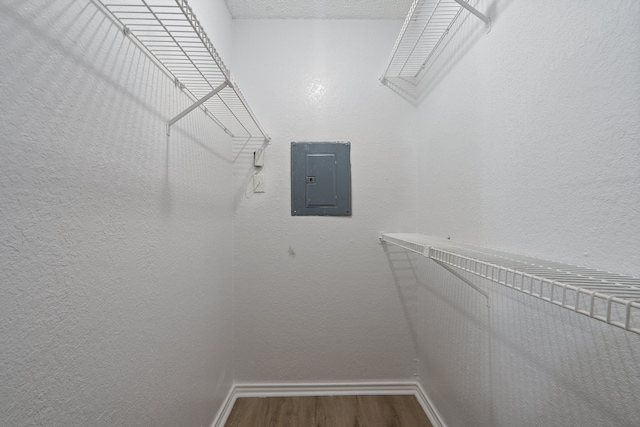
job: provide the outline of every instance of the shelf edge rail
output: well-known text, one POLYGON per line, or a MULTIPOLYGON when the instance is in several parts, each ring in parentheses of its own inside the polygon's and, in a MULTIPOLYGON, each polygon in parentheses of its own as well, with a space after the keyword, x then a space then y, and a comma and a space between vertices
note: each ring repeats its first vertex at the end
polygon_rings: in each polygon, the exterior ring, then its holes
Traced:
POLYGON ((190 97, 194 103, 166 122, 166 133, 169 137, 173 125, 194 110, 199 107, 226 133, 233 138, 260 137, 268 144, 270 136, 265 132, 206 33, 186 0, 159 0, 152 2, 145 0, 91 0, 97 4, 118 23, 126 37, 131 37, 174 81, 175 85, 190 97), (238 134, 230 128, 233 123, 247 136, 238 134), (215 97, 216 105, 207 107, 205 103, 215 97), (221 97, 224 89, 229 89, 233 92, 221 97), (232 123, 225 123, 225 119, 232 123))
POLYGON ((381 233, 379 237, 382 242, 398 246, 431 259, 442 266, 448 266, 516 290, 550 303, 640 335, 640 279, 587 268, 456 243, 444 242, 419 234, 381 233))
POLYGON ((427 69, 427 65, 447 36, 464 8, 486 24, 488 33, 491 29, 492 22, 490 17, 484 14, 468 3, 468 0, 414 0, 401 29, 390 55, 384 72, 380 80, 382 84, 401 89, 410 95, 415 97, 414 91, 427 69))

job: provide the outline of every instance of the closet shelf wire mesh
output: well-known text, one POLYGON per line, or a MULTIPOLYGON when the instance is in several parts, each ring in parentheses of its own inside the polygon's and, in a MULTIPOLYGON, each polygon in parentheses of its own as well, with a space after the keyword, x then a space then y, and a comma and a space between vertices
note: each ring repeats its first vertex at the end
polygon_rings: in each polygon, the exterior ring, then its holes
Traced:
POLYGON ((381 80, 384 84, 389 83, 405 88, 415 87, 419 82, 431 59, 464 9, 481 19, 490 27, 492 20, 468 4, 468 0, 414 0, 392 51, 386 68, 381 80))
POLYGON ((381 241, 398 246, 444 264, 511 288, 548 302, 635 333, 640 334, 640 279, 583 267, 576 266, 456 243, 441 240, 418 234, 382 233, 380 237, 381 241))
POLYGON ((268 141, 269 137, 261 126, 246 100, 186 0, 111 0, 107 2, 98 0, 101 5, 119 22, 125 35, 132 37, 172 76, 176 85, 183 90, 196 102, 167 123, 167 135, 172 124, 197 107, 201 107, 226 133, 235 138, 259 138, 268 141))

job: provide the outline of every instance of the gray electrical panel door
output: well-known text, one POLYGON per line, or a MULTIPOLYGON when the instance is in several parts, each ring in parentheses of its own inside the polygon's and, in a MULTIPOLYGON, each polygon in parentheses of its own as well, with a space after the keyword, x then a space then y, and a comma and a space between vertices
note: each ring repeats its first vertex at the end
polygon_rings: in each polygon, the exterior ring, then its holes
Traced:
POLYGON ((339 216, 351 216, 351 189, 350 142, 291 142, 291 211, 292 216, 316 215, 339 216))

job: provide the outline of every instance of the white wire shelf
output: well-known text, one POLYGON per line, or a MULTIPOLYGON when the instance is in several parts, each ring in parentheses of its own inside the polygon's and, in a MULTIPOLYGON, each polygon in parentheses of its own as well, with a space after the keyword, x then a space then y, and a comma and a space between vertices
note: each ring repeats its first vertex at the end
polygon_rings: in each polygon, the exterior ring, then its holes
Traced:
POLYGON ((380 240, 422 255, 437 262, 475 275, 525 293, 551 303, 626 330, 640 334, 640 279, 572 265, 565 264, 457 243, 433 238, 419 234, 381 233, 380 240))
POLYGON ((120 23, 125 34, 133 38, 150 53, 174 79, 176 85, 186 92, 194 101, 193 105, 167 122, 167 135, 172 125, 194 109, 200 107, 228 134, 235 138, 260 138, 268 142, 269 138, 259 123, 244 97, 186 0, 97 0, 120 23))
POLYGON ((465 9, 485 22, 490 28, 491 20, 469 4, 469 0, 414 0, 392 51, 385 71, 381 79, 383 83, 398 87, 409 93, 413 92, 423 76, 428 64, 458 18, 465 9))

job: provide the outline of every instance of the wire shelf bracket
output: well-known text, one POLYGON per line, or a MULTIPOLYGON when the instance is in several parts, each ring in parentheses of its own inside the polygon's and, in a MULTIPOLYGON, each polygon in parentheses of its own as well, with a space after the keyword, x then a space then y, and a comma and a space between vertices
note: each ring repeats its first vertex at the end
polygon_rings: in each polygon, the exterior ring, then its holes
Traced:
POLYGON ((200 23, 186 0, 107 0, 94 0, 120 25, 124 35, 132 39, 147 52, 162 69, 173 78, 175 85, 192 99, 193 104, 167 122, 166 131, 169 136, 171 126, 197 108, 201 108, 219 126, 229 135, 234 138, 251 139, 263 139, 267 144, 270 138, 262 127, 200 23))
POLYGON ((197 108, 209 99, 219 93, 223 89, 228 86, 229 82, 225 82, 216 88, 186 109, 175 117, 168 121, 167 126, 167 135, 170 136, 170 127, 175 123, 181 119, 192 111, 197 108))
POLYGON ((393 48, 383 75, 379 80, 384 84, 391 87, 399 88, 414 97, 418 85, 427 69, 428 64, 452 28, 464 9, 483 21, 486 25, 488 32, 491 28, 491 19, 471 5, 468 0, 414 0, 393 48))
POLYGON ((491 19, 487 16, 483 14, 463 0, 454 0, 454 1, 480 19, 487 25, 488 29, 489 31, 491 27, 491 19))
MULTIPOLYGON (((463 271, 524 293, 561 307, 640 335, 640 279, 583 267, 576 266, 458 243, 434 238, 420 234, 381 233, 379 237, 383 243, 395 245, 426 257, 441 265, 463 271)), ((482 289, 474 285, 474 288, 486 296, 482 289)), ((466 284, 472 285, 469 281, 465 280, 466 284)))

